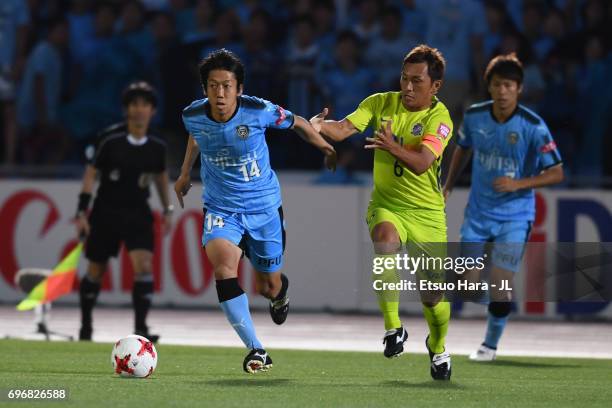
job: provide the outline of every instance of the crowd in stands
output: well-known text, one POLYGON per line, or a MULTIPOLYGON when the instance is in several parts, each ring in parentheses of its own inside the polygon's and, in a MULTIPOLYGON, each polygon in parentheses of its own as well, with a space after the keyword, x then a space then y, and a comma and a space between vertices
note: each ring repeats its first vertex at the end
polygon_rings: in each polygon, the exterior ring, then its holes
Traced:
MULTIPOLYGON (((171 163, 180 163, 186 137, 181 118, 182 109, 194 99, 203 97, 196 64, 211 51, 223 47, 238 54, 246 66, 245 93, 268 99, 307 118, 329 106, 331 118, 341 118, 353 111, 360 101, 372 93, 398 89, 402 57, 414 46, 424 42, 441 50, 448 63, 440 98, 449 107, 457 130, 464 110, 471 104, 488 98, 482 75, 488 59, 500 53, 516 52, 526 68, 522 103, 539 113, 546 121, 561 150, 568 177, 596 180, 612 175, 612 161, 604 159, 606 152, 611 152, 612 106, 612 2, 601 0, 264 0, 138 0, 116 1, 72 0, 1 0, 0 5, 0 132, 3 141, 0 162, 5 165, 81 164, 83 147, 99 130, 122 119, 121 90, 134 79, 148 80, 158 90, 160 103, 154 126, 170 145, 171 163)), ((322 159, 318 153, 287 132, 270 132, 269 141, 273 166, 278 169, 321 169, 322 159)), ((352 170, 371 170, 371 156, 360 148, 364 143, 358 138, 341 146, 341 176, 349 180, 352 170)))

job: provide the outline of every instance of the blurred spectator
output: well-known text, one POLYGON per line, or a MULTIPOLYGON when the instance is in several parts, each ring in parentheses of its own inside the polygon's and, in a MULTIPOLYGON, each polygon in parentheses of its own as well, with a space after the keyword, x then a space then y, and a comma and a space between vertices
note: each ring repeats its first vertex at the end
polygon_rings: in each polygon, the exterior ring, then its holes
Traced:
POLYGON ((313 17, 316 35, 316 41, 319 46, 321 52, 332 56, 336 39, 336 35, 335 31, 336 27, 336 16, 334 6, 331 1, 320 0, 315 3, 312 13, 313 17))
POLYGON ((471 79, 476 79, 478 85, 477 89, 483 90, 482 73, 484 72, 483 35, 486 31, 486 19, 481 3, 473 0, 417 0, 416 5, 427 15, 427 22, 426 43, 440 50, 447 62, 444 80, 439 96, 449 110, 454 121, 459 122, 464 108, 470 101, 471 79))
POLYGON ((425 13, 416 6, 416 0, 403 0, 401 8, 402 16, 402 22, 403 30, 408 33, 420 43, 424 41, 426 30, 426 26, 427 22, 425 13))
POLYGON ((94 35, 94 15, 91 11, 91 0, 72 0, 70 9, 67 14, 67 18, 70 26, 70 55, 73 60, 77 60, 79 61, 83 59, 88 44, 94 35))
POLYGON ((243 54, 242 61, 245 66, 245 70, 248 74, 248 81, 245 87, 245 92, 251 95, 256 95, 265 99, 273 101, 278 101, 281 96, 278 91, 278 87, 274 76, 278 56, 274 54, 274 49, 270 46, 269 37, 270 15, 265 11, 260 9, 254 11, 249 18, 243 34, 243 54))
POLYGON ((233 52, 239 56, 243 56, 243 48, 239 41, 239 33, 237 30, 239 26, 237 16, 230 10, 229 10, 216 17, 213 42, 209 45, 205 46, 200 53, 200 57, 204 58, 213 51, 218 49, 225 48, 233 52))
POLYGON ((249 21, 252 14, 257 10, 263 9, 259 0, 244 0, 237 5, 234 9, 237 16, 239 20, 240 24, 246 25, 249 21))
MULTIPOLYGON (((361 56, 362 42, 352 31, 343 31, 338 36, 335 51, 335 67, 322 72, 319 78, 325 100, 325 106, 330 107, 330 116, 339 120, 355 110, 361 101, 374 91, 373 87, 375 79, 374 72, 361 63, 361 56)), ((398 67, 401 67, 402 56, 398 61, 398 67)), ((398 68, 396 74, 399 79, 400 68, 398 68)))
POLYGON ((310 117, 317 113, 320 106, 320 93, 316 81, 315 75, 317 67, 320 62, 320 50, 318 44, 314 41, 315 37, 314 26, 313 20, 308 16, 304 16, 296 19, 292 25, 293 32, 289 41, 286 57, 286 79, 288 95, 287 96, 287 105, 291 107, 295 113, 305 117, 310 117))
POLYGON ((394 90, 398 89, 401 66, 401 62, 410 49, 417 45, 417 39, 406 33, 402 33, 402 17, 399 8, 395 7, 389 7, 384 10, 381 18, 382 28, 380 35, 374 37, 368 46, 365 59, 370 67, 376 67, 377 82, 377 86, 381 91, 394 90))
POLYGON ((502 38, 499 48, 494 51, 494 55, 516 53, 523 65, 524 76, 522 85, 523 89, 520 98, 520 103, 528 107, 537 111, 537 107, 542 99, 545 87, 544 79, 540 68, 533 56, 533 50, 529 42, 519 32, 507 32, 502 38))
POLYGON ((592 35, 588 38, 584 47, 584 57, 583 62, 576 73, 575 83, 577 87, 577 119, 581 121, 582 125, 579 149, 576 159, 577 166, 576 170, 577 174, 591 178, 595 177, 598 181, 602 175, 603 163, 603 140, 612 104, 612 88, 607 77, 610 70, 606 64, 604 43, 602 38, 596 35, 592 35))
POLYGON ((83 44, 83 55, 76 63, 71 80, 75 88, 73 96, 64 108, 65 123, 75 144, 75 150, 82 151, 80 147, 90 136, 109 123, 121 113, 116 111, 116 103, 113 102, 122 83, 118 83, 129 74, 124 74, 128 61, 121 61, 122 55, 116 45, 116 38, 114 34, 116 15, 114 7, 108 3, 102 3, 96 6, 94 18, 93 36, 83 44))
MULTIPOLYGON (((360 52, 363 48, 363 44, 357 35, 351 31, 343 31, 338 36, 335 51, 335 67, 322 73, 319 79, 322 87, 325 100, 324 106, 330 107, 330 117, 340 120, 355 110, 361 101, 374 92, 373 86, 375 79, 374 72, 362 64, 360 52)), ((337 148, 339 155, 337 174, 323 175, 319 182, 329 182, 341 180, 348 183, 352 178, 352 173, 360 163, 359 157, 366 154, 363 148, 363 137, 354 137, 340 144, 337 148)), ((366 167, 368 162, 361 161, 366 167)), ((399 67, 396 73, 399 78, 399 67)), ((401 62, 396 62, 401 68, 401 62)))
POLYGON ((59 163, 65 156, 69 144, 60 122, 60 109, 63 65, 62 54, 68 45, 69 37, 69 28, 67 19, 59 19, 51 22, 46 40, 39 42, 27 60, 24 75, 17 102, 17 116, 23 141, 22 145, 25 163, 43 163, 54 164, 59 163))
POLYGON ((501 1, 487 1, 485 4, 485 12, 487 24, 487 29, 483 41, 483 51, 486 60, 489 60, 495 56, 494 54, 495 50, 499 48, 504 34, 512 30, 512 24, 509 16, 506 11, 505 4, 501 1))
POLYGON ((380 6, 378 1, 374 0, 360 0, 358 8, 358 17, 356 22, 352 25, 352 29, 362 41, 366 44, 375 37, 379 35, 381 29, 379 19, 380 6))
POLYGON ((167 10, 169 7, 169 0, 140 0, 144 7, 147 11, 160 11, 167 10))
POLYGON ((582 26, 582 31, 587 32, 601 32, 605 31, 606 21, 606 10, 604 4, 601 0, 585 0, 581 13, 583 28, 582 26))
POLYGON ((190 28, 186 31, 184 31, 183 38, 183 42, 187 44, 198 43, 205 41, 211 41, 214 37, 213 25, 214 9, 214 4, 212 0, 197 0, 195 8, 193 12, 193 24, 189 24, 190 28))
POLYGON ((145 10, 143 5, 137 0, 131 0, 122 4, 119 21, 117 23, 117 30, 120 41, 117 45, 123 46, 125 54, 129 54, 138 59, 141 67, 150 67, 154 59, 154 48, 152 34, 145 26, 145 10))
POLYGON ((29 19, 29 11, 26 3, 22 0, 5 0, 0 3, 0 113, 3 125, 2 129, 4 152, 4 163, 8 165, 14 164, 17 135, 17 128, 15 103, 18 81, 22 74, 26 58, 26 44, 29 19))
POLYGON ((575 161, 573 152, 577 150, 575 138, 581 131, 573 122, 572 119, 575 114, 576 104, 576 100, 571 91, 569 83, 573 81, 573 76, 570 81, 570 73, 565 65, 562 52, 554 49, 546 58, 543 68, 543 76, 545 83, 545 88, 542 100, 538 107, 537 112, 544 118, 554 137, 563 158, 566 175, 574 173, 575 161))
POLYGON ((179 34, 180 38, 184 38, 185 34, 194 31, 196 26, 195 22, 194 9, 188 6, 192 3, 187 0, 169 0, 170 11, 174 17, 176 28, 179 34))

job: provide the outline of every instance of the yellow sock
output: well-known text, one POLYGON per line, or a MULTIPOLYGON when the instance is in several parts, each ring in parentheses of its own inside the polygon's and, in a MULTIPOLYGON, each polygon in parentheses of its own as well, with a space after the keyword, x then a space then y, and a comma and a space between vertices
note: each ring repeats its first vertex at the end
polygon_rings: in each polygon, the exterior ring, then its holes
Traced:
POLYGON ((443 352, 445 347, 445 340, 448 330, 450 315, 450 303, 444 299, 432 307, 423 306, 423 310, 424 316, 427 321, 429 328, 428 346, 431 351, 437 354, 443 352))
MULTIPOLYGON (((388 330, 401 327, 402 325, 399 316, 399 298, 400 294, 399 290, 390 290, 375 290, 379 306, 379 308, 383 315, 385 327, 385 330, 388 330)), ((373 280, 379 280, 385 283, 398 283, 400 279, 394 264, 394 268, 384 268, 384 272, 372 275, 373 280)), ((384 265, 384 259, 391 258, 395 259, 395 255, 377 255, 377 258, 383 259, 380 265, 384 265)))

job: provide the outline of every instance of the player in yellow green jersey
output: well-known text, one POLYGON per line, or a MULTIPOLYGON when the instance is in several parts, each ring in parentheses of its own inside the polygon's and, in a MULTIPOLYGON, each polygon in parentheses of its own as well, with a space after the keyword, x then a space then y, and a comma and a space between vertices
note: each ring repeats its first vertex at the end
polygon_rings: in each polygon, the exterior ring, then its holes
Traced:
MULTIPOLYGON (((367 214, 367 222, 377 257, 394 257, 404 244, 410 256, 445 257, 447 234, 444 200, 439 181, 442 154, 452 134, 452 122, 447 109, 436 96, 441 86, 445 68, 444 58, 438 50, 425 45, 419 45, 408 53, 402 64, 399 92, 388 92, 371 95, 361 102, 355 111, 341 121, 325 120, 327 109, 311 119, 311 123, 322 135, 334 141, 341 141, 370 127, 376 130, 373 138, 367 138, 366 149, 374 149, 374 186, 367 214)), ((449 380, 451 375, 451 358, 444 348, 450 315, 450 306, 440 291, 421 291, 423 311, 429 327, 429 336, 425 339, 431 362, 431 374, 434 379, 449 380)), ((384 355, 389 358, 402 355, 408 335, 399 318, 399 290, 381 290, 376 293, 385 324, 384 355)), ((383 272, 378 271, 375 278, 390 283, 396 282, 400 279, 395 268, 388 268, 386 263, 383 272)), ((442 281, 444 277, 441 270, 419 270, 419 280, 442 281)))

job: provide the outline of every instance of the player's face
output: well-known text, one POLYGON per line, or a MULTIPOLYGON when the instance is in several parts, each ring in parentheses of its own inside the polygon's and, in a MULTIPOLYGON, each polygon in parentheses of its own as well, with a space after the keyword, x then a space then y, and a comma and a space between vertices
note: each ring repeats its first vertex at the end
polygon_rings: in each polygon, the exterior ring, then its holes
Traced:
POLYGON ((522 86, 517 81, 509 79, 503 78, 495 74, 491 79, 488 88, 488 90, 495 105, 503 110, 513 110, 516 106, 518 102, 518 97, 522 90, 522 86))
POLYGON ((432 81, 428 73, 428 65, 425 63, 406 63, 403 67, 400 80, 401 96, 404 107, 411 111, 416 111, 424 109, 431 105, 431 99, 438 91, 441 85, 441 80, 432 81))
POLYGON ((212 70, 209 74, 206 88, 206 92, 211 108, 213 118, 217 119, 225 120, 232 116, 235 111, 237 104, 237 99, 242 93, 242 84, 240 87, 233 72, 224 70, 212 70))
POLYGON ((150 121, 155 113, 155 109, 153 105, 143 97, 137 97, 128 104, 126 110, 126 117, 128 122, 135 125, 139 127, 148 127, 150 121))

